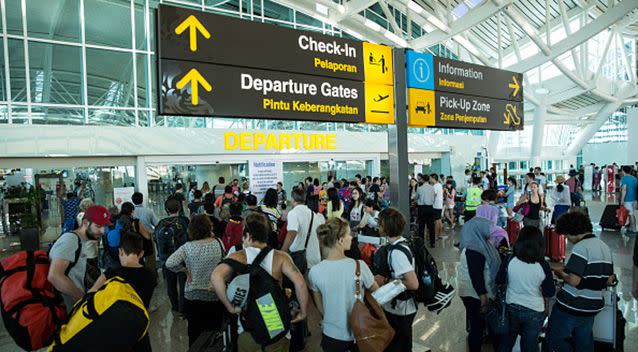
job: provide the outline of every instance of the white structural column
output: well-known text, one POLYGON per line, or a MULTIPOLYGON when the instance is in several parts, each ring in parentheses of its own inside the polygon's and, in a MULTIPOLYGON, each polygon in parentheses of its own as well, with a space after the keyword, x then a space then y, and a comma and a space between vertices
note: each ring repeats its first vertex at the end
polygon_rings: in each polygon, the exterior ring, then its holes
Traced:
POLYGON ((136 191, 142 193, 144 197, 144 205, 148 205, 148 199, 149 195, 148 190, 148 183, 146 170, 145 157, 143 156, 137 156, 135 172, 135 179, 136 191))
POLYGON ((544 138, 545 124, 547 116, 547 90, 540 89, 536 92, 539 103, 534 110, 534 118, 531 151, 531 155, 533 166, 541 166, 541 157, 540 159, 544 138))
POLYGON ((497 152, 501 138, 501 136, 502 132, 498 131, 490 131, 489 134, 488 139, 489 137, 488 144, 488 162, 490 165, 494 162, 495 156, 497 152))
POLYGON ((627 109, 627 133, 628 137, 627 141, 627 159, 628 163, 633 163, 638 161, 638 156, 635 154, 638 149, 638 107, 633 107, 627 109))
POLYGON ((576 155, 604 124, 608 119, 610 114, 616 111, 622 105, 622 101, 631 95, 635 94, 636 88, 630 84, 625 84, 615 96, 619 98, 616 102, 611 102, 602 107, 595 117, 593 121, 578 133, 568 148, 565 150, 564 155, 568 156, 572 156, 576 155))

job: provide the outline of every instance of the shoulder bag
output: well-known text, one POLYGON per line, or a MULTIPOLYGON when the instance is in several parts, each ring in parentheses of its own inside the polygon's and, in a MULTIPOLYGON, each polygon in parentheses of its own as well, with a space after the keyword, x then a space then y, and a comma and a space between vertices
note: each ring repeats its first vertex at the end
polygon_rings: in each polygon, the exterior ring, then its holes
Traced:
POLYGON ((389 323, 382 308, 369 291, 365 289, 362 296, 360 265, 359 260, 355 260, 356 269, 355 278, 355 302, 351 311, 348 322, 358 348, 360 352, 382 352, 388 347, 394 337, 395 332, 389 323))
POLYGON ((301 273, 305 275, 308 269, 307 259, 306 254, 307 247, 312 233, 312 229, 314 218, 314 211, 310 210, 311 214, 311 219, 306 236, 305 244, 303 249, 298 251, 290 252, 290 255, 294 263, 301 273))

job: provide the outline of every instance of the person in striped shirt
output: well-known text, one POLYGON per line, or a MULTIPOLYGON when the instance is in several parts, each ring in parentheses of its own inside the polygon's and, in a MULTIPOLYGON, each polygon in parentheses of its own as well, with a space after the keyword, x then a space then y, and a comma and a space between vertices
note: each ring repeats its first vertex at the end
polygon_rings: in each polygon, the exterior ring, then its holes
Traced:
POLYGON ((556 301, 549 319, 548 334, 548 340, 551 351, 562 352, 572 351, 587 352, 593 351, 593 327, 595 315, 603 309, 605 304, 602 291, 617 280, 613 272, 613 265, 611 252, 608 246, 594 235, 590 218, 586 214, 578 212, 571 212, 563 215, 557 219, 556 229, 559 234, 565 234, 570 242, 574 244, 571 254, 565 265, 558 263, 552 264, 552 269, 558 278, 564 281, 563 287, 556 296, 556 301))

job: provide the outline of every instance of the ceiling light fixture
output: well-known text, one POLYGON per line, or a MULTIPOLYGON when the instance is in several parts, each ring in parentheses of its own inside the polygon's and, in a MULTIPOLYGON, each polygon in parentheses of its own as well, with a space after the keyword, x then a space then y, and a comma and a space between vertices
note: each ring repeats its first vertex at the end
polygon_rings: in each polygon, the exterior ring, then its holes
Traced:
POLYGON ((420 5, 413 1, 409 1, 408 4, 408 8, 412 10, 418 14, 420 14, 424 12, 424 10, 420 5))
POLYGON ((408 43, 402 38, 391 32, 386 30, 386 31, 384 34, 384 36, 392 41, 402 47, 407 47, 408 45, 408 43))
POLYGON ((317 12, 326 16, 328 15, 328 11, 329 11, 328 7, 322 4, 318 3, 316 3, 315 6, 317 12))
POLYGON ((372 21, 366 18, 364 23, 365 25, 366 26, 374 31, 378 31, 377 32, 381 30, 381 26, 375 22, 372 21))

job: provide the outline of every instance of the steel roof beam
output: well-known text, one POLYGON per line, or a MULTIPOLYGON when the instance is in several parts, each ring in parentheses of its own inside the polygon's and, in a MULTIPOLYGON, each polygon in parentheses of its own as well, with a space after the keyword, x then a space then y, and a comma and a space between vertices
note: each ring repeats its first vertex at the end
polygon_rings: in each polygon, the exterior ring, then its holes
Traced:
POLYGON ((569 51, 593 37, 602 31, 610 27, 638 8, 638 1, 625 0, 610 9, 590 23, 582 27, 574 34, 549 47, 542 40, 537 33, 532 32, 533 25, 517 10, 512 7, 506 7, 505 11, 513 20, 517 22, 530 38, 541 50, 541 52, 533 56, 518 62, 507 68, 518 72, 524 72, 541 65, 556 58, 566 52, 569 51))
POLYGON ((425 35, 410 41, 410 45, 416 49, 423 49, 442 42, 449 40, 456 35, 460 34, 493 16, 503 8, 511 4, 514 0, 505 0, 500 4, 496 4, 492 2, 487 2, 478 7, 474 8, 459 21, 448 24, 451 28, 446 32, 439 29, 425 35))

